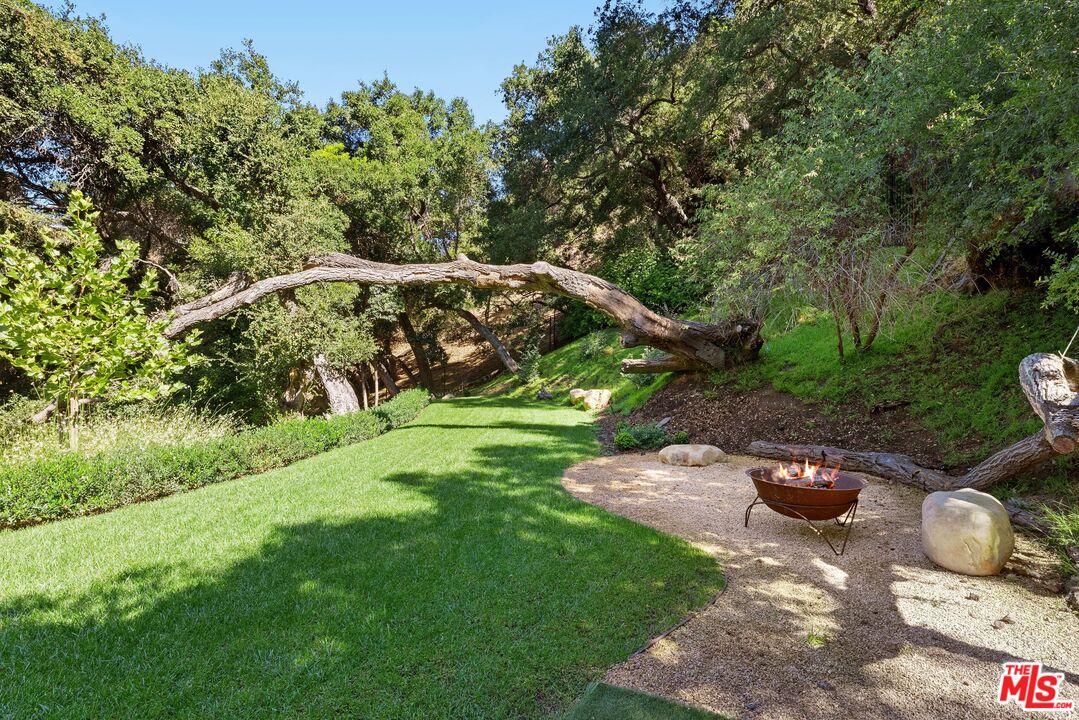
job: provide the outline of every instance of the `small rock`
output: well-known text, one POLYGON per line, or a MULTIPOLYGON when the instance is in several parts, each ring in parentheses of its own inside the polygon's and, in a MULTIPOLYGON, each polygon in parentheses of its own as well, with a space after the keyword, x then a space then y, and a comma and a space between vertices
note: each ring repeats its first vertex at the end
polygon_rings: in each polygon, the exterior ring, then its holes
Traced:
POLYGON ((1009 615, 1005 615, 997 621, 1005 624, 1014 624, 1015 621, 1009 615))
POLYGON ((578 388, 570 389, 569 396, 572 404, 580 404, 583 400, 586 391, 582 389, 578 388))
POLYGON ((974 601, 978 601, 980 600, 980 596, 978 594, 974 593, 969 593, 966 595, 966 599, 974 601))
POLYGON ((682 445, 670 445, 663 448, 659 454, 661 462, 672 465, 702 467, 727 459, 724 452, 715 446, 698 444, 684 444, 682 445))
POLYGON ((1005 623, 1000 620, 997 620, 992 623, 992 627, 995 629, 999 630, 1004 628, 1005 627, 1005 623))
POLYGON ((1073 611, 1079 612, 1079 575, 1073 575, 1064 583, 1064 597, 1067 604, 1073 611))
POLYGON ((660 420, 656 423, 657 427, 664 428, 672 420, 672 416, 666 416, 660 420))
POLYGON ((749 711, 755 711, 759 706, 759 704, 755 702, 746 702, 744 705, 745 709, 749 711))
POLYGON ((823 690, 834 691, 835 689, 833 684, 826 680, 821 680, 817 682, 817 686, 823 690))
POLYGON ((457 396, 453 393, 447 393, 441 397, 445 400, 449 399, 453 399, 457 396))

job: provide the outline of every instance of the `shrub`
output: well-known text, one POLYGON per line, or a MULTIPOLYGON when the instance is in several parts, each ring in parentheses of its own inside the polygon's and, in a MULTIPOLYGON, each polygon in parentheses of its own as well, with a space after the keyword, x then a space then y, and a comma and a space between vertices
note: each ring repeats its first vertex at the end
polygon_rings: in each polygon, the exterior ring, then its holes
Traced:
POLYGON ((619 449, 625 450, 639 448, 644 449, 653 449, 661 447, 667 443, 667 435, 664 429, 653 423, 634 425, 623 423, 619 426, 613 441, 619 449))
POLYGON ((537 346, 530 346, 522 355, 519 364, 520 367, 519 376, 522 381, 528 384, 538 382, 541 376, 541 372, 540 363, 542 356, 537 346))
POLYGON ((0 465, 0 529, 98 511, 275 468, 321 452, 371 438, 411 420, 429 403, 429 395, 423 390, 407 390, 374 410, 329 418, 292 419, 261 428, 185 444, 136 446, 131 443, 92 455, 65 452, 49 454, 25 462, 0 465))
POLYGON ((689 435, 687 431, 682 430, 674 433, 672 437, 672 442, 675 444, 687 444, 689 441, 689 435))
POLYGON ((577 350, 579 359, 585 361, 597 358, 601 355, 607 347, 607 343, 605 335, 597 332, 584 337, 578 345, 577 350))

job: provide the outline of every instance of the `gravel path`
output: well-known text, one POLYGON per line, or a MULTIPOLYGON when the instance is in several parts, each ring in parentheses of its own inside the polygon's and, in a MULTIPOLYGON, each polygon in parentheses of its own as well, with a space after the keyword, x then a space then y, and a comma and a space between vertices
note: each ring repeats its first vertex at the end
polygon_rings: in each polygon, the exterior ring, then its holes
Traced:
POLYGON ((999 706, 994 698, 1003 662, 1016 659, 1039 661, 1052 670, 1067 673, 1061 697, 1079 702, 1079 621, 1060 598, 1055 558, 1038 543, 1019 537, 1015 554, 1002 576, 976 579, 941 570, 922 555, 919 530, 921 491, 875 481, 863 492, 847 555, 838 558, 803 523, 780 516, 765 507, 755 507, 749 529, 743 527, 744 510, 756 495, 744 471, 762 461, 741 456, 706 468, 677 468, 660 464, 656 455, 623 455, 585 462, 567 470, 562 484, 578 498, 689 540, 714 555, 725 569, 729 586, 718 600, 682 626, 608 672, 604 680, 697 705, 734 718, 948 718, 1030 717, 1014 704, 999 706))

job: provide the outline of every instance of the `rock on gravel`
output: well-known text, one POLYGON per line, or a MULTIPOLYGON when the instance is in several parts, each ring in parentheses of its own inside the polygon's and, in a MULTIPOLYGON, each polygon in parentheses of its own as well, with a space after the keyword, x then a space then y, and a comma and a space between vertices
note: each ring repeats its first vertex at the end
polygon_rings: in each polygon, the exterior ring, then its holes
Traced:
POLYGON ((957 491, 940 491, 929 494, 922 503, 922 539, 925 555, 942 567, 962 574, 980 576, 998 574, 1010 558, 1014 548, 1014 534, 1008 513, 1000 501, 991 495, 968 488, 957 491))
POLYGON ((712 445, 696 444, 678 444, 667 446, 660 450, 659 455, 661 462, 669 465, 703 467, 725 459, 725 453, 717 447, 712 445))

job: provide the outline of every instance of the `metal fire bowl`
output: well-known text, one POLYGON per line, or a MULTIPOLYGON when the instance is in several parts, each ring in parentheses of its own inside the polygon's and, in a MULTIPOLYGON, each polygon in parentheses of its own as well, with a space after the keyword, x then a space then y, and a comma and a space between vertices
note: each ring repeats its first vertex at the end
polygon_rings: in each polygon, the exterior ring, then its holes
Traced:
POLYGON ((839 472, 831 489, 791 485, 773 479, 774 468, 758 467, 746 471, 753 482, 759 497, 770 508, 783 515, 794 518, 812 520, 827 520, 837 518, 845 513, 854 505, 861 490, 868 485, 865 481, 849 473, 839 472))

